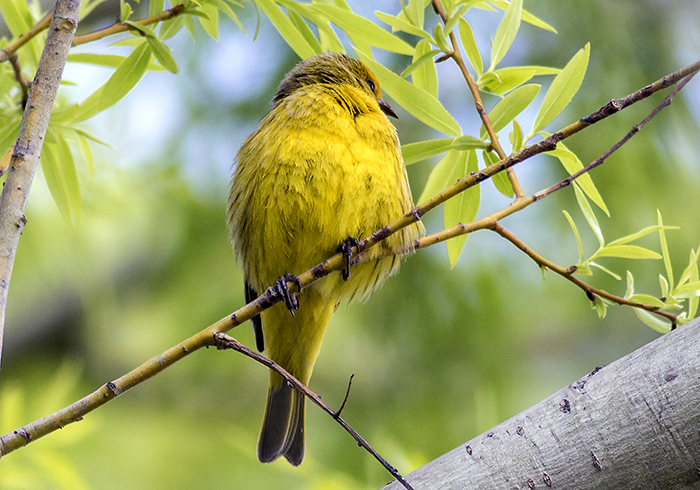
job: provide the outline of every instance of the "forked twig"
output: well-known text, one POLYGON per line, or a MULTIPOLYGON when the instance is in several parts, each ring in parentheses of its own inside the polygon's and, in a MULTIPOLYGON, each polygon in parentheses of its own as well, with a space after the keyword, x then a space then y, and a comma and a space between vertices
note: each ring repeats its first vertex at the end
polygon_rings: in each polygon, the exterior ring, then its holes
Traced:
MULTIPOLYGON (((231 349, 241 353, 253 359, 281 375, 286 381, 290 385, 302 393, 314 403, 333 418, 355 439, 359 446, 363 448, 368 452, 398 481, 408 490, 412 490, 411 485, 403 478, 399 472, 382 457, 378 453, 367 441, 344 420, 340 416, 343 407, 336 412, 323 402, 317 394, 310 390, 287 371, 270 359, 265 357, 243 345, 235 339, 223 333, 214 333, 211 343, 221 350, 231 349)), ((350 386, 348 385, 348 393, 350 386)), ((345 399, 347 401, 347 393, 345 399)))

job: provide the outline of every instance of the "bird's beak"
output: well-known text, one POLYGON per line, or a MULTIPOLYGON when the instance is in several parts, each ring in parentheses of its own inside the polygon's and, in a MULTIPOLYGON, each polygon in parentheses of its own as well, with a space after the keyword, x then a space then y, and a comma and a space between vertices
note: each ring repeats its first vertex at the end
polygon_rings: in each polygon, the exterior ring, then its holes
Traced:
POLYGON ((378 103, 382 111, 383 112, 388 116, 394 117, 394 118, 398 119, 398 115, 394 112, 387 102, 382 98, 378 98, 378 103))

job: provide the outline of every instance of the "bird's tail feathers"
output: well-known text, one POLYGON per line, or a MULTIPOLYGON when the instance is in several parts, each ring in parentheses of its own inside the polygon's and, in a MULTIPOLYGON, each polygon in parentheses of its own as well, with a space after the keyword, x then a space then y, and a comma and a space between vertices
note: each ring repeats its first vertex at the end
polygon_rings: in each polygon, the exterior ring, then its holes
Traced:
POLYGON ((278 375, 273 373, 279 380, 274 380, 270 385, 266 410, 258 443, 258 459, 264 463, 270 463, 282 455, 294 466, 300 465, 303 460, 305 448, 305 398, 303 394, 291 387, 278 375))

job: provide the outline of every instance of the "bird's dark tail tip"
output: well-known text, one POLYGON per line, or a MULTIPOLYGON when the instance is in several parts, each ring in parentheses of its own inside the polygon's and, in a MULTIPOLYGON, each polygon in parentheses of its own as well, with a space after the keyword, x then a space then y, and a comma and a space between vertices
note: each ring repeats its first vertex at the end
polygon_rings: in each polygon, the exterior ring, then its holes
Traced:
POLYGON ((305 450, 305 398, 303 394, 292 388, 283 381, 280 385, 270 386, 266 411, 258 443, 257 454, 260 462, 269 463, 283 455, 291 465, 298 466, 303 461, 305 450))

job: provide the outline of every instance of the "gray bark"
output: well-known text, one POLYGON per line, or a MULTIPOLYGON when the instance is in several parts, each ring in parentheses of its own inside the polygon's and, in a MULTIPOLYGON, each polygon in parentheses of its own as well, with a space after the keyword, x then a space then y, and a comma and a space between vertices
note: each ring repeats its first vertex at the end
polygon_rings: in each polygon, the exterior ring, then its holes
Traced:
MULTIPOLYGON (((405 478, 416 489, 599 489, 700 489, 700 321, 696 320, 663 336, 605 367, 597 369, 528 409, 411 473, 405 478)), ((384 490, 398 490, 403 487, 393 481, 384 490)))

